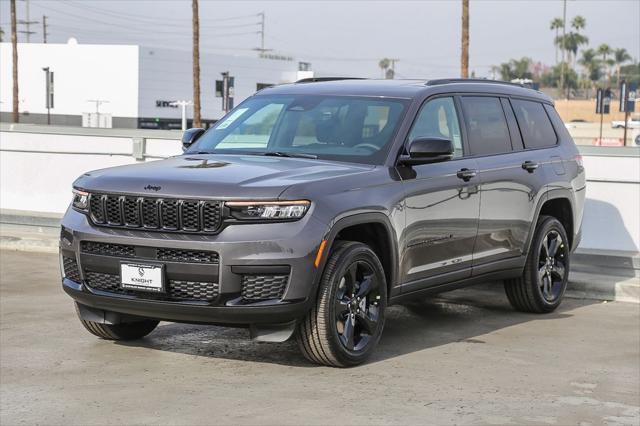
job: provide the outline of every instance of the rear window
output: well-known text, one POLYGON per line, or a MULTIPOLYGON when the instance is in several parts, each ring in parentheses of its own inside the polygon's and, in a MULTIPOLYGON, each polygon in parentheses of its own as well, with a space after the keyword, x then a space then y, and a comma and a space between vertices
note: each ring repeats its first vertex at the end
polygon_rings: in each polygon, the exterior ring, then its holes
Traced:
POLYGON ((517 100, 513 99, 512 104, 521 132, 525 148, 539 148, 552 146, 557 143, 557 137, 550 120, 544 108, 543 104, 533 101, 517 100))
POLYGON ((512 149, 509 131, 503 109, 499 98, 491 97, 463 97, 462 102, 463 110, 468 130, 470 149, 472 155, 487 155, 510 152, 512 149))

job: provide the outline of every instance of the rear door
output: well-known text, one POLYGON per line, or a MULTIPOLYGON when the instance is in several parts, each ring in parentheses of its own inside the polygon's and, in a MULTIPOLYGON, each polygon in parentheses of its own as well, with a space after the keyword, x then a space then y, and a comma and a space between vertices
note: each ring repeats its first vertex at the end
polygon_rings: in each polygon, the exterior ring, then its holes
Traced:
POLYGON ((509 99, 496 96, 462 96, 461 103, 466 125, 471 153, 477 162, 481 181, 478 232, 473 255, 473 276, 504 267, 498 261, 519 257, 523 254, 539 196, 545 186, 545 154, 537 150, 525 151, 520 130, 514 115, 509 99))

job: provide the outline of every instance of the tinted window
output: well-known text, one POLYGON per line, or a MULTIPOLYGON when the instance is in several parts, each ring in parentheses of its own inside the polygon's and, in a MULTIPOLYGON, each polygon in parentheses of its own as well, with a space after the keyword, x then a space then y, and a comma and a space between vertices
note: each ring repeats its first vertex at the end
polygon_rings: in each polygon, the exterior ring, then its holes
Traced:
POLYGON ((258 95, 248 99, 232 111, 201 137, 187 152, 209 152, 221 154, 263 155, 273 152, 283 155, 297 155, 316 156, 321 159, 377 164, 383 163, 397 127, 408 101, 388 98, 383 99, 349 96, 296 95, 278 96, 258 95))
POLYGON ((516 115, 523 139, 526 148, 537 148, 551 146, 556 144, 557 139, 551 123, 543 105, 539 102, 519 100, 512 100, 512 104, 516 115))
POLYGON ((508 152, 512 150, 508 127, 502 107, 499 98, 489 97, 462 97, 463 110, 468 130, 468 135, 471 153, 475 155, 487 155, 508 152))
POLYGON ((417 117, 413 127, 407 140, 411 141, 417 138, 434 137, 448 139, 452 141, 455 150, 454 157, 458 157, 462 156, 462 144, 459 124, 453 99, 449 97, 437 98, 426 103, 421 109, 417 117))

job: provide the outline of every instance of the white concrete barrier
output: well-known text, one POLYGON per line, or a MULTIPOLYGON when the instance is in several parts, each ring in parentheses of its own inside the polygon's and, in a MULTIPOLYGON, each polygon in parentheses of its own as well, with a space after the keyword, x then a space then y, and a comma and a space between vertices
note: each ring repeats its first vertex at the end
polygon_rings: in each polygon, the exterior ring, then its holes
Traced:
MULTIPOLYGON (((0 209, 40 212, 64 213, 71 198, 70 188, 73 181, 81 174, 90 170, 153 160, 181 153, 179 131, 68 128, 30 125, 11 125, 2 123, 0 127, 0 209)), ((587 198, 583 224, 583 238, 580 248, 596 250, 640 251, 640 148, 581 147, 588 179, 587 198)))

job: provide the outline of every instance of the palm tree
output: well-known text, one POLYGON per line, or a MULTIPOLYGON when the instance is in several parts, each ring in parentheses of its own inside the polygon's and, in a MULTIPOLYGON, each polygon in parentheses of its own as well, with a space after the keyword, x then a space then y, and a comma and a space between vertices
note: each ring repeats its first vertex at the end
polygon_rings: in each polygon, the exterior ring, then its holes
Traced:
POLYGON ((193 70, 193 111, 194 109, 192 127, 201 127, 201 115, 200 92, 200 66, 199 43, 199 23, 198 0, 192 0, 192 14, 193 48, 193 62, 192 66, 193 70))
POLYGON ((461 49, 461 78, 468 78, 469 64, 469 0, 462 0, 462 26, 461 49))
POLYGON ((598 52, 591 48, 582 51, 582 56, 579 62, 585 69, 587 74, 587 77, 591 84, 591 87, 595 87, 596 83, 600 77, 600 72, 601 64, 598 58, 598 52))
POLYGON ((382 77, 385 78, 386 78, 386 72, 387 70, 390 66, 391 61, 387 58, 384 58, 379 61, 378 65, 382 72, 382 77))
POLYGON ((598 47, 597 51, 602 57, 602 63, 606 70, 607 80, 610 81, 610 66, 612 65, 610 60, 607 60, 607 56, 612 54, 613 52, 610 46, 605 43, 603 43, 598 47))
POLYGON ((570 32, 564 36, 560 36, 556 41, 568 54, 567 62, 571 65, 574 65, 577 55, 580 46, 588 44, 588 38, 585 36, 576 32, 570 32))
POLYGON ((616 66, 616 74, 617 78, 616 83, 620 85, 620 80, 621 66, 626 62, 632 59, 628 52, 623 48, 618 48, 620 49, 615 49, 613 53, 614 57, 614 61, 616 66))
MULTIPOLYGON (((556 41, 559 37, 559 30, 564 26, 564 22, 562 18, 557 17, 552 20, 550 25, 550 29, 555 31, 555 39, 556 41)), ((558 57, 558 44, 554 42, 555 48, 555 60, 556 64, 559 62, 558 57)))
POLYGON ((586 19, 580 15, 576 16, 575 16, 571 22, 571 26, 578 32, 586 27, 586 19))

